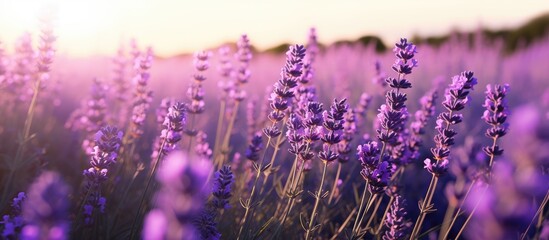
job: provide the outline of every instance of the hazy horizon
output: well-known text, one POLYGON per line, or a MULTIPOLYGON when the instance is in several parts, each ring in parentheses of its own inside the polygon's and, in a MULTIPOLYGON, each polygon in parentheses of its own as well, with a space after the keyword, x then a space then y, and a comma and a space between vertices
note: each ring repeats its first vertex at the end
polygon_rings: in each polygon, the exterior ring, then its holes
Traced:
POLYGON ((372 2, 354 0, 336 3, 325 1, 301 1, 293 3, 288 0, 272 2, 257 2, 241 0, 233 1, 203 1, 190 4, 183 1, 137 1, 123 0, 112 2, 105 0, 92 1, 74 0, 22 0, 18 1, 0 0, 0 40, 10 52, 13 48, 13 43, 24 31, 30 31, 35 37, 38 27, 36 14, 42 4, 57 5, 57 19, 55 25, 55 33, 58 37, 57 48, 58 54, 78 57, 98 55, 113 55, 120 44, 136 38, 141 46, 150 45, 154 48, 156 55, 166 57, 217 46, 225 42, 233 42, 243 33, 248 34, 253 45, 262 50, 284 43, 302 43, 306 41, 309 27, 316 27, 320 43, 329 44, 339 40, 352 40, 365 35, 377 35, 387 42, 403 37, 445 34, 454 29, 469 31, 481 26, 492 29, 498 29, 517 26, 543 13, 549 12, 549 2, 533 1, 500 1, 492 0, 480 2, 471 0, 456 2, 441 2, 434 0, 408 1, 372 2))

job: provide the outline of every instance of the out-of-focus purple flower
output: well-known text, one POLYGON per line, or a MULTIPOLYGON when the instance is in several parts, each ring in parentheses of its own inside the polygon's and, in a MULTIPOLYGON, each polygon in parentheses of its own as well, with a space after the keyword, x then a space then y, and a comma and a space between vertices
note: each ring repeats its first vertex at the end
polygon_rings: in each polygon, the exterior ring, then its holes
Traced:
MULTIPOLYGON (((194 58, 194 65, 197 72, 193 76, 194 82, 188 87, 187 95, 191 101, 191 104, 189 105, 187 110, 189 114, 198 114, 202 113, 205 109, 204 96, 204 89, 201 83, 207 79, 203 74, 209 68, 209 64, 208 59, 211 55, 211 53, 206 51, 202 51, 195 53, 194 58)), ((189 128, 190 132, 194 132, 196 131, 189 128)))
POLYGON ((3 227, 1 235, 3 238, 10 239, 18 239, 18 235, 19 235, 24 223, 22 216, 22 203, 26 200, 27 196, 24 192, 20 192, 13 200, 11 206, 11 211, 10 215, 4 215, 0 223, 3 227))
POLYGON ((301 120, 298 116, 294 114, 290 114, 287 124, 288 130, 286 133, 286 136, 290 145, 289 152, 295 155, 299 155, 301 153, 300 152, 304 151, 306 146, 304 140, 304 133, 303 128, 304 126, 301 120))
POLYGON ((407 232, 411 224, 406 218, 407 214, 406 209, 406 201, 399 195, 395 195, 394 200, 390 208, 390 211, 387 213, 384 224, 386 228, 382 238, 384 240, 395 240, 402 239, 408 234, 407 232))
MULTIPOLYGON (((497 139, 504 136, 508 130, 508 125, 506 122, 508 115, 508 109, 506 96, 509 90, 509 84, 501 85, 497 85, 493 86, 489 84, 485 93, 486 97, 484 105, 483 105, 486 109, 483 114, 482 119, 491 127, 486 131, 485 135, 493 140, 493 145, 484 147, 483 149, 485 153, 493 159, 494 157, 502 154, 503 150, 497 144, 497 139)), ((492 162, 490 162, 489 164, 491 168, 492 162)))
POLYGON ((472 90, 477 81, 476 77, 473 76, 473 72, 467 71, 453 77, 452 82, 445 91, 445 100, 443 101, 443 105, 448 111, 442 113, 437 117, 436 126, 437 133, 434 138, 436 147, 430 149, 434 159, 432 160, 428 158, 424 160, 425 168, 431 173, 438 177, 447 172, 449 163, 450 146, 454 145, 454 138, 457 132, 449 127, 461 122, 463 118, 461 114, 456 114, 456 112, 463 109, 468 100, 469 90, 472 90))
POLYGON ((231 191, 231 186, 234 181, 234 177, 230 166, 224 166, 216 172, 214 183, 214 189, 212 193, 214 197, 212 203, 215 208, 222 209, 226 209, 230 208, 229 200, 232 196, 231 191))
MULTIPOLYGON (((465 204, 466 210, 470 212, 476 205, 476 211, 466 229, 465 234, 468 238, 497 239, 514 239, 524 232, 533 219, 541 201, 549 189, 547 176, 540 173, 537 166, 525 166, 515 165, 507 159, 501 158, 493 169, 489 186, 485 183, 479 184, 472 189, 470 195, 465 204)), ((525 235, 525 239, 529 239, 533 237, 532 230, 525 235)))
POLYGON ((145 122, 147 112, 150 106, 150 102, 152 101, 152 91, 148 87, 148 82, 150 78, 150 73, 149 71, 152 65, 153 55, 152 48, 148 48, 146 52, 134 57, 134 69, 136 73, 133 78, 133 84, 134 88, 133 97, 133 106, 131 120, 132 125, 128 133, 132 139, 136 139, 143 134, 143 126, 145 122))
POLYGON ((252 57, 252 47, 248 38, 247 35, 243 34, 237 43, 237 52, 235 53, 235 57, 238 63, 234 72, 234 81, 227 86, 234 86, 226 90, 229 91, 229 97, 234 101, 239 102, 245 99, 247 93, 240 87, 248 82, 251 76, 251 70, 250 72, 249 67, 252 57))
POLYGON ((387 78, 386 73, 381 70, 381 64, 379 60, 376 60, 375 65, 375 75, 372 79, 372 82, 375 84, 380 85, 383 89, 387 87, 387 82, 384 80, 387 78))
POLYGON ((42 85, 41 88, 45 84, 50 80, 50 67, 53 62, 53 58, 55 54, 55 50, 52 44, 55 42, 56 38, 53 33, 52 19, 53 17, 51 13, 45 13, 41 18, 40 36, 38 46, 38 54, 36 63, 37 65, 37 81, 40 81, 42 85))
POLYGON ((414 117, 414 121, 410 125, 409 137, 407 139, 406 144, 410 152, 410 157, 409 162, 413 162, 419 159, 419 149, 422 145, 423 141, 421 137, 425 132, 424 128, 435 113, 435 103, 438 96, 437 91, 431 91, 423 96, 420 100, 420 109, 415 112, 414 117))
POLYGON ((69 188, 57 173, 51 172, 43 172, 29 188, 27 200, 23 204, 23 217, 26 225, 23 227, 21 235, 22 239, 48 239, 57 240, 68 239, 69 224, 68 219, 69 202, 68 197, 70 193, 69 188))
POLYGON ((258 133, 252 139, 250 144, 246 150, 245 154, 246 158, 254 162, 258 160, 259 160, 259 153, 263 148, 263 144, 262 135, 258 133))
POLYGON ((183 152, 175 151, 168 155, 156 175, 156 177, 162 187, 156 192, 155 208, 146 216, 145 221, 143 235, 143 239, 186 239, 200 239, 200 235, 193 223, 200 215, 207 197, 209 193, 207 189, 203 187, 205 185, 212 166, 210 161, 202 159, 196 159, 188 158, 183 152))
POLYGON ((204 131, 199 131, 197 134, 196 144, 195 149, 197 156, 207 159, 211 159, 213 153, 207 141, 207 135, 204 131))
POLYGON ((350 159, 349 155, 352 150, 351 146, 351 142, 354 138, 354 136, 357 132, 357 128, 356 123, 355 114, 353 109, 349 109, 347 113, 344 116, 343 131, 342 138, 339 144, 338 142, 337 150, 339 154, 338 161, 341 163, 347 163, 350 159))

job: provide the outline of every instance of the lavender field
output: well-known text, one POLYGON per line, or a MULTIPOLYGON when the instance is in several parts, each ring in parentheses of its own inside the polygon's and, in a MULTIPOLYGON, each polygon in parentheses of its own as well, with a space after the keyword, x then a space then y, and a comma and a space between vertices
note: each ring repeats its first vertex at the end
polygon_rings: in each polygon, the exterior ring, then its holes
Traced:
POLYGON ((57 54, 57 38, 64 38, 45 19, 40 32, 23 33, 14 46, 0 43, 0 239, 412 239, 549 239, 549 35, 509 51, 502 39, 489 37, 481 30, 469 35, 454 33, 438 45, 407 36, 392 40, 384 52, 374 45, 353 42, 325 45, 319 43, 323 30, 313 28, 303 33, 302 41, 289 44, 283 51, 256 51, 252 35, 234 33, 233 43, 168 58, 156 56, 154 47, 141 44, 139 39, 124 41, 110 57, 95 56, 80 58, 57 54))

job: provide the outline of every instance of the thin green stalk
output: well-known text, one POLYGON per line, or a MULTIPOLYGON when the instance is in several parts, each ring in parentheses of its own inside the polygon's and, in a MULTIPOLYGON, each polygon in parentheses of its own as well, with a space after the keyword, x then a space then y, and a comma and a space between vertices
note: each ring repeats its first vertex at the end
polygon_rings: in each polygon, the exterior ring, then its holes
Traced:
POLYGON ((255 204, 253 200, 258 181, 262 171, 264 161, 268 147, 269 146, 272 139, 273 138, 269 137, 262 157, 261 158, 259 165, 257 165, 257 171, 256 176, 254 180, 253 186, 251 191, 250 196, 246 202, 245 211, 245 212, 238 235, 237 239, 240 239, 244 230, 247 226, 248 220, 247 222, 248 216, 248 215, 252 215, 254 214, 250 214, 250 210, 252 209, 254 204, 255 204))
POLYGON ((161 156, 163 155, 163 150, 166 143, 166 139, 164 139, 160 147, 160 150, 157 157, 155 164, 154 164, 150 174, 147 179, 147 183, 142 196, 140 202, 136 216, 132 224, 130 235, 130 239, 134 239, 136 233, 136 229, 141 213, 142 210, 144 206, 145 199, 147 195, 148 190, 151 184, 153 176, 154 176, 158 166, 161 160, 161 156))
POLYGON ((226 132, 220 149, 219 148, 221 158, 218 162, 218 170, 224 163, 224 162, 227 158, 229 150, 230 137, 232 132, 238 111, 239 105, 240 105, 240 101, 235 101, 235 103, 233 111, 231 117, 229 121, 228 127, 226 132))
POLYGON ((338 163, 338 166, 335 177, 332 189, 329 196, 328 201, 328 205, 330 205, 331 204, 335 193, 337 188, 337 182, 338 182, 342 167, 342 165, 339 161, 338 163))
MULTIPOLYGON (((372 195, 367 204, 363 214, 362 214, 361 218, 358 223, 356 231, 357 231, 357 234, 361 232, 361 226, 365 216, 366 216, 369 211, 369 210, 373 203, 375 201, 379 194, 378 195, 377 193, 372 195)), ((373 212, 372 214, 374 214, 373 212)))
POLYGON ((25 151, 27 142, 30 140, 29 138, 35 111, 36 104, 41 83, 40 79, 37 79, 34 84, 33 95, 29 106, 25 120, 22 139, 20 139, 18 147, 16 152, 16 156, 14 160, 13 159, 14 165, 10 168, 10 172, 8 178, 4 186, 2 196, 2 201, 0 202, 3 206, 9 197, 12 184, 15 173, 19 167, 19 165, 22 160, 23 154, 25 151))
MULTIPOLYGON (((448 236, 459 215, 461 215, 462 210, 463 206, 469 195, 476 181, 476 179, 471 182, 469 187, 455 215, 449 225, 444 228, 445 227, 444 224, 446 221, 444 221, 441 230, 441 234, 444 230, 445 232, 445 234, 440 236, 442 236, 441 240, 442 239, 446 239, 448 236)), ((453 215, 453 210, 452 213, 453 215)))
POLYGON ((387 215, 388 212, 394 200, 394 196, 391 196, 388 203, 386 208, 383 214, 380 222, 381 222, 378 228, 375 232, 375 235, 378 235, 380 232, 383 226, 383 224, 387 215))
MULTIPOLYGON (((282 137, 284 135, 283 132, 285 125, 285 121, 283 120, 282 122, 283 124, 281 128, 281 132, 282 132, 277 138, 276 142, 275 143, 274 149, 269 165, 270 163, 270 169, 273 169, 275 160, 278 152, 280 148, 279 147, 281 143, 282 137)), ((260 195, 263 194, 265 186, 267 182, 270 175, 271 170, 270 170, 265 173, 265 176, 263 180, 263 183, 260 189, 260 195)))
POLYGON ((434 193, 438 179, 438 177, 436 177, 433 173, 432 178, 429 187, 424 200, 421 207, 420 211, 420 215, 419 215, 410 237, 410 239, 415 239, 415 238, 421 229, 421 226, 425 217, 428 212, 428 207, 430 206, 432 197, 434 193))
POLYGON ((213 154, 214 158, 214 166, 219 167, 218 160, 219 149, 221 147, 219 146, 221 138, 220 137, 222 133, 225 111, 226 100, 222 98, 220 105, 220 109, 218 114, 218 118, 216 132, 214 144, 214 150, 213 154))
POLYGON ((381 203, 383 198, 383 196, 382 195, 379 199, 378 197, 376 204, 364 229, 367 230, 374 218, 381 203))
MULTIPOLYGON (((297 154, 294 159, 294 164, 293 162, 292 167, 288 176, 288 178, 286 182, 282 192, 282 196, 281 200, 282 200, 287 192, 288 192, 288 188, 291 188, 294 184, 296 176, 296 172, 297 164, 299 158, 297 154)), ((277 217, 281 207, 282 207, 283 201, 278 201, 274 216, 277 217)))
POLYGON ((317 209, 322 197, 322 190, 325 179, 327 168, 327 161, 323 161, 324 165, 323 168, 323 172, 320 185, 315 197, 316 198, 313 210, 310 219, 308 228, 306 231, 305 239, 308 240, 310 235, 311 235, 313 228, 314 221, 316 214, 317 209))
POLYGON ((187 149, 187 153, 190 154, 191 152, 193 138, 195 137, 195 132, 196 130, 194 128, 196 117, 197 114, 196 113, 192 113, 190 117, 190 124, 187 126, 189 127, 188 129, 191 134, 189 134, 189 141, 187 149))
MULTIPOLYGON (((367 189, 368 185, 368 181, 366 181, 362 195, 360 204, 359 205, 359 209, 356 216, 352 230, 353 237, 355 235, 358 223, 358 222, 360 219, 364 205, 364 201, 366 197, 367 189)), ((370 201, 368 198, 368 202, 370 201)))
MULTIPOLYGON (((530 223, 525 231, 521 236, 521 240, 525 239, 531 226, 533 223, 535 218, 539 215, 538 221, 538 225, 541 219, 542 221, 543 217, 543 213, 542 215, 541 213, 545 207, 549 200, 549 191, 548 191, 545 196, 536 213, 533 217, 530 223)), ((536 233, 536 237, 538 235, 537 231, 536 233)), ((535 237, 534 239, 536 239, 535 237)))
POLYGON ((343 223, 338 229, 335 233, 330 240, 335 240, 337 237, 345 228, 349 223, 352 217, 357 210, 356 206, 351 212, 343 223))
POLYGON ((489 185, 487 185, 484 189, 480 196, 481 196, 476 202, 474 207, 470 214, 467 218, 463 225, 462 225, 460 230, 456 236, 455 239, 459 239, 459 238, 463 232, 469 222, 474 214, 478 206, 479 205, 482 198, 486 192, 487 188, 488 190, 489 185))
POLYGON ((299 172, 297 177, 297 181, 294 180, 295 183, 292 187, 289 191, 290 196, 289 197, 287 206, 284 211, 282 219, 280 224, 273 235, 276 240, 276 238, 281 228, 283 228, 286 220, 287 218, 290 214, 292 210, 295 203, 295 200, 298 195, 298 191, 297 191, 299 180, 300 182, 302 175, 303 171, 303 167, 299 172))

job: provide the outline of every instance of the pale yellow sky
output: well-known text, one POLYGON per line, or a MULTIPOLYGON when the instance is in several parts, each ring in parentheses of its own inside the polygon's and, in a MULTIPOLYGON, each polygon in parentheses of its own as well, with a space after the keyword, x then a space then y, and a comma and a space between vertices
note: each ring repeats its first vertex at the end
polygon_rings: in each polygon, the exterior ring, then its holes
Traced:
POLYGON ((303 0, 299 1, 283 0, 272 1, 260 0, 205 0, 199 1, 173 0, 0 0, 0 41, 11 47, 15 39, 25 31, 37 32, 38 24, 35 15, 43 3, 53 3, 58 5, 56 27, 56 33, 59 37, 57 47, 59 53, 74 56, 85 56, 99 54, 111 56, 122 41, 126 42, 131 38, 136 38, 141 45, 152 45, 157 55, 168 56, 183 52, 190 52, 214 46, 227 41, 234 41, 243 33, 247 33, 254 45, 261 49, 268 48, 283 42, 304 43, 309 27, 316 26, 320 42, 329 43, 342 39, 354 39, 367 34, 379 35, 386 41, 394 41, 400 37, 411 37, 414 33, 423 34, 436 34, 445 33, 456 27, 463 30, 471 30, 480 25, 495 28, 518 25, 535 16, 549 11, 549 1, 533 0, 428 0, 388 1, 346 0, 339 1, 303 0))

